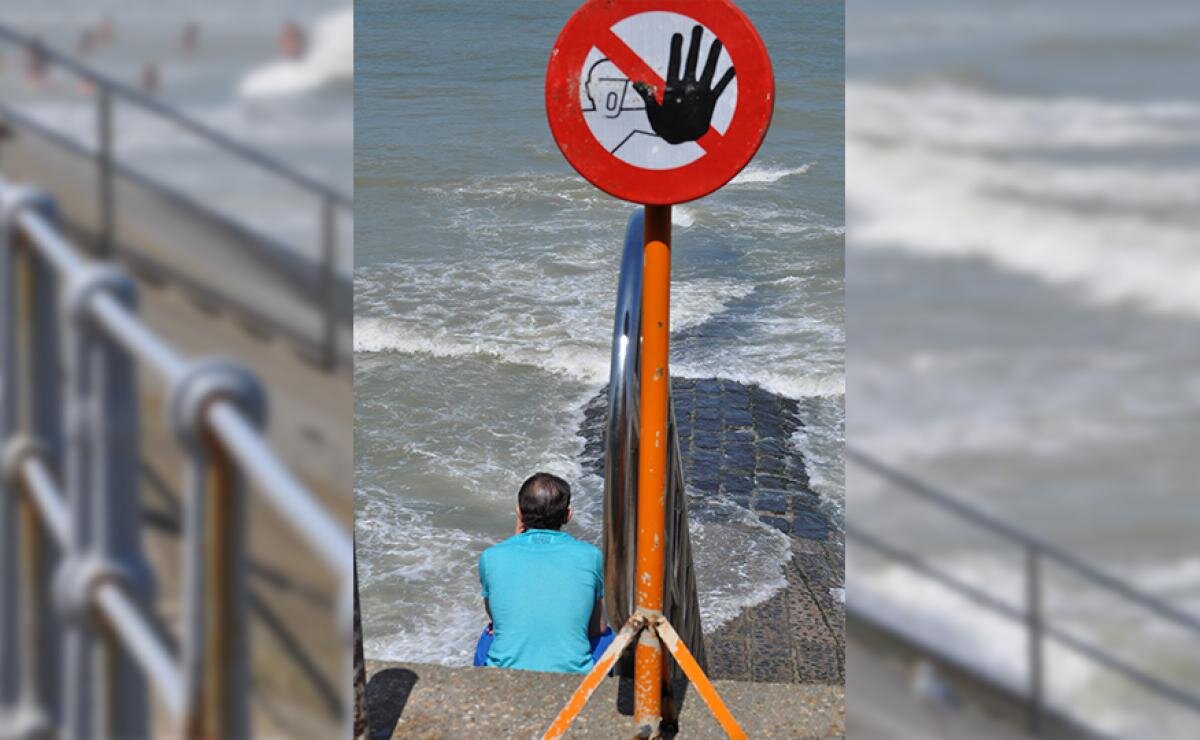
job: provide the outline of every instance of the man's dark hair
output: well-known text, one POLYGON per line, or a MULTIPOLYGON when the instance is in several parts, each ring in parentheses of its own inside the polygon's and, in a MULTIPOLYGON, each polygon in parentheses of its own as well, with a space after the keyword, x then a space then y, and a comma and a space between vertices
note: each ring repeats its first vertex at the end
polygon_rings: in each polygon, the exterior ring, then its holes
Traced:
POLYGON ((540 472, 528 478, 521 487, 518 494, 518 504, 525 529, 549 529, 558 530, 566 523, 571 493, 569 484, 563 479, 548 473, 540 472))

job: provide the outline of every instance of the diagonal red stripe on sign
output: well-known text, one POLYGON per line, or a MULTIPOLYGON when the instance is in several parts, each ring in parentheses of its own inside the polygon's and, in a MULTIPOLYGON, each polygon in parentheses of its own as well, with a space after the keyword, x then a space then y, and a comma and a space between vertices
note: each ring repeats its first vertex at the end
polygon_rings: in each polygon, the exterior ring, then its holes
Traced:
MULTIPOLYGON (((596 41, 596 47, 625 74, 631 82, 644 82, 657 90, 656 98, 661 104, 666 83, 647 63, 610 29, 596 41)), ((706 153, 711 151, 721 142, 721 134, 714 128, 710 126, 708 132, 696 142, 706 153)))

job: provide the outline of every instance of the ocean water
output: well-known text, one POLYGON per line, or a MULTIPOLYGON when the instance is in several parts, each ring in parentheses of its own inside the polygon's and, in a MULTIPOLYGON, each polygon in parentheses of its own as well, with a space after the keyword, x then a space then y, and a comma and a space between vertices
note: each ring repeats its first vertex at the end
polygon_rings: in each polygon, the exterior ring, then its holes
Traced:
MULTIPOLYGON (((1200 225, 1200 110, 1194 85, 1200 23, 1193 3, 1066 2, 1042 5, 863 0, 847 4, 847 136, 849 437, 854 444, 1051 542, 1173 604, 1200 615, 1196 443, 1200 406, 1200 257, 1195 236, 1200 225)), ((1021 629, 852 544, 848 577, 852 593, 879 600, 963 658, 1023 687, 1026 645, 1021 629)), ((921 555, 1018 607, 1023 603, 1022 553, 907 498, 889 494, 868 472, 850 466, 850 521, 921 555)), ((1193 690, 1200 682, 1200 650, 1194 636, 1048 565, 1045 596, 1050 622, 1169 682, 1193 690)), ((1069 652, 1053 648, 1047 677, 1050 699, 1091 724, 1122 737, 1194 737, 1196 715, 1164 702, 1069 652)))
MULTIPOLYGON (((353 115, 352 79, 353 45, 351 4, 345 0, 260 0, 251 4, 225 0, 200 4, 183 0, 142 4, 128 0, 94 0, 85 8, 25 0, 8 0, 0 11, 0 21, 19 31, 40 37, 49 47, 68 54, 137 89, 146 63, 155 64, 161 86, 154 96, 174 108, 317 179, 349 193, 352 186, 353 115), (308 38, 307 60, 283 70, 312 84, 287 88, 280 82, 277 36, 289 19, 302 27, 308 38), (85 29, 96 28, 104 17, 113 20, 114 41, 83 54, 78 46, 85 29), (189 19, 198 23, 197 46, 191 54, 184 51, 179 40, 189 19), (247 88, 256 75, 261 84, 247 88)), ((133 105, 117 101, 113 108, 114 149, 119 161, 308 254, 318 255, 318 201, 304 191, 133 105)), ((31 86, 26 79, 27 55, 19 46, 0 42, 0 94, 8 104, 89 148, 97 144, 96 96, 67 71, 52 67, 46 85, 31 86)), ((343 269, 350 270, 352 221, 348 214, 340 222, 343 269)))
MULTIPOLYGON (((356 313, 355 330, 357 539, 367 654, 372 657, 467 664, 484 617, 475 566, 480 551, 512 533, 516 490, 524 477, 541 468, 563 475, 574 483, 575 536, 599 542, 602 480, 581 470, 579 426, 584 405, 607 381, 615 291, 625 225, 633 207, 592 188, 569 167, 550 137, 542 99, 549 48, 577 3, 410 2, 400 5, 372 0, 356 3, 356 313)), ((836 513, 842 507, 843 341, 843 11, 840 3, 800 4, 775 0, 739 3, 763 35, 776 69, 778 99, 772 129, 754 162, 720 193, 674 209, 672 324, 675 330, 702 326, 708 343, 678 342, 671 360, 676 376, 731 378, 802 400, 808 426, 793 442, 809 455, 814 483, 836 513)), ((711 498, 693 515, 692 534, 707 630, 784 586, 780 566, 789 555, 786 540, 728 502, 711 498)))

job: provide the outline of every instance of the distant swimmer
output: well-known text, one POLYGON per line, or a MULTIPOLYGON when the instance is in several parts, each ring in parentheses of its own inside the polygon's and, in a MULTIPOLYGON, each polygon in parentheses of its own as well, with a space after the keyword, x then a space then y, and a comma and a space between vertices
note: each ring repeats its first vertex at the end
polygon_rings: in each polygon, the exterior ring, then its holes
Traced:
POLYGON ((180 46, 183 52, 187 54, 193 53, 198 45, 199 31, 199 22, 192 20, 186 23, 183 28, 180 37, 180 46))
POLYGON ((111 45, 115 42, 116 36, 116 27, 114 22, 110 16, 106 16, 97 25, 95 31, 95 41, 97 45, 106 46, 111 45))
POLYGON ((85 56, 90 54, 96 49, 96 35, 94 30, 90 27, 85 27, 81 33, 76 45, 76 52, 81 56, 85 56))
POLYGON ((491 620, 477 642, 474 665, 566 673, 587 673, 611 643, 614 633, 603 623, 603 558, 598 547, 575 539, 561 529, 572 519, 571 490, 566 480, 547 473, 537 473, 526 480, 517 493, 516 534, 482 552, 478 564, 485 610, 491 620))
POLYGON ((348 6, 315 20, 311 30, 303 30, 292 22, 284 26, 277 40, 280 56, 249 71, 238 84, 238 96, 245 99, 276 99, 300 96, 335 87, 349 91, 353 78, 353 46, 354 30, 352 9, 348 6))
POLYGON ((159 92, 161 82, 157 64, 151 61, 144 64, 140 74, 140 86, 143 91, 151 94, 159 92))
POLYGON ((282 28, 277 42, 280 52, 285 58, 295 60, 303 58, 307 50, 307 38, 302 28, 293 21, 287 21, 282 28))
POLYGON ((26 77, 28 84, 34 87, 46 87, 50 82, 48 74, 50 63, 50 56, 41 38, 37 37, 26 47, 26 77))

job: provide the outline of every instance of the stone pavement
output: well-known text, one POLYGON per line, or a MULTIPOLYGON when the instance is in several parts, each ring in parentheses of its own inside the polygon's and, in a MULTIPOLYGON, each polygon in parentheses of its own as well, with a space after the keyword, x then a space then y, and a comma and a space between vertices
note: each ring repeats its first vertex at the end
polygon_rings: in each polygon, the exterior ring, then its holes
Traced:
MULTIPOLYGON (((725 496, 755 513, 762 522, 787 534, 791 542, 792 558, 784 567, 787 586, 768 600, 743 610, 739 616, 706 635, 710 675, 715 679, 778 683, 845 683, 844 536, 831 522, 818 495, 811 490, 803 458, 788 441, 801 426, 797 402, 755 387, 722 379, 672 378, 672 392, 686 483, 692 496, 725 496)), ((603 431, 607 399, 607 387, 587 406, 581 432, 585 440, 584 465, 603 475, 603 431)))

